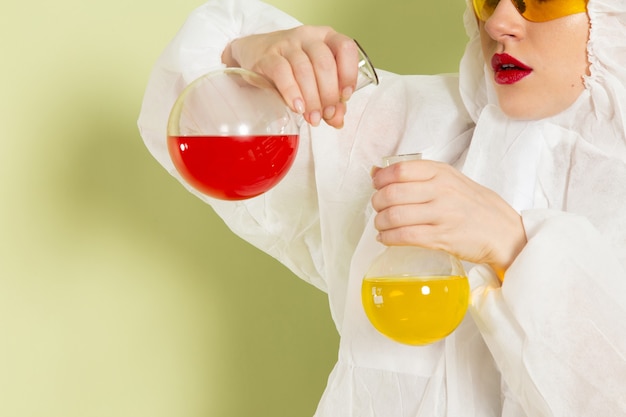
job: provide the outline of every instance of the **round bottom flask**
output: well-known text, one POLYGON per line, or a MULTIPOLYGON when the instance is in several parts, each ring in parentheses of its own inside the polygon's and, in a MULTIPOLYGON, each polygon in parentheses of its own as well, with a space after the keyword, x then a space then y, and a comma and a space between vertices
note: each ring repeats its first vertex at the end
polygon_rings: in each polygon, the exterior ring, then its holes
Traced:
POLYGON ((238 68, 229 68, 209 73, 196 80, 185 89, 176 102, 171 112, 168 125, 168 150, 174 165, 178 172, 192 187, 206 195, 225 200, 240 200, 260 195, 273 187, 284 177, 295 160, 299 138, 299 127, 294 115, 288 109, 272 83, 260 75, 238 68))
POLYGON ((374 260, 362 282, 362 302, 368 319, 379 332, 395 341, 410 345, 426 345, 445 338, 461 323, 467 310, 469 298, 469 284, 461 262, 453 256, 445 252, 409 246, 394 246, 388 248, 374 260))
MULTIPOLYGON (((379 332, 395 341, 410 345, 426 345, 440 340, 451 334, 464 318, 468 305, 470 288, 463 266, 457 258, 446 252, 411 246, 389 246, 373 262, 363 279, 361 293, 364 310, 370 322, 379 332)), ((414 159, 422 159, 420 154, 387 157, 384 165, 414 159)))

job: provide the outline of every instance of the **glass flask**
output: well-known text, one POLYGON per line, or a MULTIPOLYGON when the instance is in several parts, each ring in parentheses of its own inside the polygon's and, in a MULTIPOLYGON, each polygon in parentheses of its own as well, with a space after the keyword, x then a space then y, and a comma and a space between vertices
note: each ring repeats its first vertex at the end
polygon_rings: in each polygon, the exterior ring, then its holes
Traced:
MULTIPOLYGON (((300 127, 303 118, 290 110, 273 84, 263 76, 240 68, 225 68, 205 74, 194 81, 183 90, 172 108, 168 122, 167 133, 168 152, 178 173, 195 189, 211 197, 227 200, 239 200, 255 197, 271 189, 285 176, 295 159, 298 147, 300 127)), ((355 91, 369 84, 378 84, 378 78, 374 68, 366 54, 357 43, 360 55, 358 80, 355 91)))
MULTIPOLYGON (((455 257, 447 252, 434 250, 413 246, 389 246, 374 260, 363 278, 361 293, 364 310, 370 322, 379 332, 393 340, 407 345, 426 345, 442 339, 451 334, 464 318, 469 302, 469 284, 462 263, 455 257)), ((389 165, 398 161, 421 158, 420 154, 387 157, 384 165, 389 165)))

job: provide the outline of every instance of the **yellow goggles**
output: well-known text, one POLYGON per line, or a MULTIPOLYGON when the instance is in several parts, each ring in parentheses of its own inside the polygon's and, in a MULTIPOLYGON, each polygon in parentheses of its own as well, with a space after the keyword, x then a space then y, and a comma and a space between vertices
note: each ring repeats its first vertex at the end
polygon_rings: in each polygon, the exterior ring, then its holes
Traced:
MULTIPOLYGON (((511 0, 520 14, 529 21, 536 22, 544 22, 574 14, 585 12, 588 0, 511 0)), ((500 0, 473 0, 473 5, 476 16, 481 20, 485 21, 492 16, 500 0)))

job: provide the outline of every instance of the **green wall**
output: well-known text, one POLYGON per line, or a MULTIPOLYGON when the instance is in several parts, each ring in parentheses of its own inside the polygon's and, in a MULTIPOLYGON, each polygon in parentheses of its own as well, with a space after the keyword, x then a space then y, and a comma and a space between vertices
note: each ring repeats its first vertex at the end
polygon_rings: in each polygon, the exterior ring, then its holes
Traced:
MULTIPOLYGON (((0 16, 0 120, 2 136, 0 162, 0 417, 174 417, 311 416, 336 356, 337 336, 329 316, 325 295, 291 276, 283 267, 231 235, 208 207, 182 189, 148 154, 138 134, 135 122, 151 65, 187 15, 201 1, 39 0, 7 3, 0 16)), ((332 25, 360 40, 378 67, 401 72, 454 72, 465 40, 461 22, 463 0, 407 1, 272 0, 304 22, 332 25)))

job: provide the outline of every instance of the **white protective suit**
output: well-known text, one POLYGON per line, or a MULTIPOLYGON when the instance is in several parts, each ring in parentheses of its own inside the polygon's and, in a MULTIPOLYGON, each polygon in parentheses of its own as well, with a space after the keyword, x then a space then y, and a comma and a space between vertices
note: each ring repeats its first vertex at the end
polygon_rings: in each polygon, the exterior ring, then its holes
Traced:
MULTIPOLYGON (((460 67, 460 76, 400 76, 380 71, 381 85, 360 90, 351 99, 344 129, 338 130, 324 125, 303 131, 297 160, 286 178, 269 193, 249 200, 234 202, 212 200, 189 189, 213 207, 235 233, 284 263, 299 277, 328 293, 331 312, 341 337, 338 359, 316 413, 316 417, 414 417, 563 416, 626 417, 626 102, 626 0, 589 0, 588 11, 592 25, 588 50, 592 74, 585 78, 586 90, 567 111, 546 120, 525 122, 509 120, 498 108, 481 52, 476 23, 470 4, 464 18, 470 39, 460 67), (360 304, 360 281, 371 260, 384 248, 374 238, 370 171, 385 155, 421 151, 426 158, 449 162, 475 180, 501 194, 522 216, 529 242, 506 273, 502 287, 488 266, 474 265, 468 273, 472 289, 472 306, 460 327, 443 341, 419 348, 392 342, 372 329, 360 304)), ((166 151, 166 124, 171 106, 182 89, 195 78, 221 65, 220 55, 229 41, 241 36, 297 26, 299 22, 272 7, 255 0, 212 0, 195 10, 158 61, 149 82, 139 121, 141 133, 152 154, 171 174, 179 178, 166 151)))

